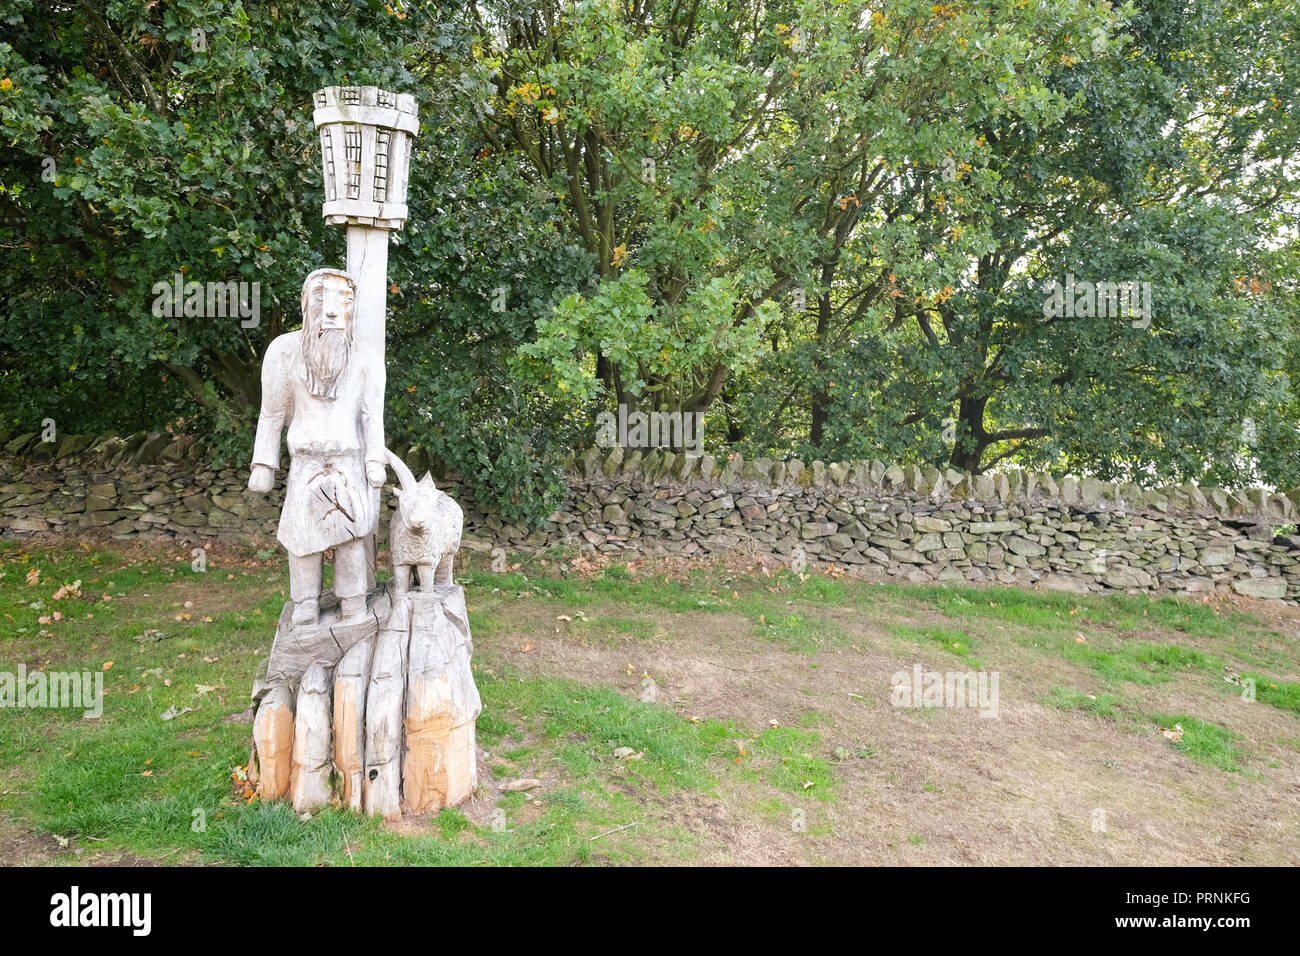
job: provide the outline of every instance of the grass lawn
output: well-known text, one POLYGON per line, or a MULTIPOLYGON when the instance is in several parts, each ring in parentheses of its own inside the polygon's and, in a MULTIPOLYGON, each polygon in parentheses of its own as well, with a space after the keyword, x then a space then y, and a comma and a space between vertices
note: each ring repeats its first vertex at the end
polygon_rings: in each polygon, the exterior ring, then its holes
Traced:
POLYGON ((529 555, 500 575, 464 554, 457 580, 466 587, 482 701, 480 790, 463 808, 388 825, 334 810, 302 822, 286 806, 249 802, 241 777, 249 756, 251 677, 269 649, 288 580, 280 553, 218 547, 196 572, 188 546, 3 540, 0 544, 0 668, 100 673, 106 694, 98 720, 71 709, 0 708, 0 859, 6 863, 351 865, 358 864, 808 863, 1282 864, 1300 859, 1300 615, 1295 608, 1234 598, 1219 604, 1116 595, 1088 597, 1022 590, 886 585, 842 576, 664 562, 600 562, 589 556, 529 555), (1001 681, 995 719, 964 708, 891 705, 891 676, 916 666, 939 672, 995 671, 1001 681), (505 789, 506 782, 537 779, 528 790, 505 789))

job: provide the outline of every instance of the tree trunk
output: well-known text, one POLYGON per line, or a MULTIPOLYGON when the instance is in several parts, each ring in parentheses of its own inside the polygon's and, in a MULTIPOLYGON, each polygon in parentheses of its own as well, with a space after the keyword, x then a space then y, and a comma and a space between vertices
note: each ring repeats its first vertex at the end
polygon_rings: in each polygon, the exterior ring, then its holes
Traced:
POLYGON ((988 397, 974 398, 964 395, 960 400, 956 428, 956 439, 950 460, 951 466, 955 469, 979 475, 983 452, 987 446, 984 418, 988 397))

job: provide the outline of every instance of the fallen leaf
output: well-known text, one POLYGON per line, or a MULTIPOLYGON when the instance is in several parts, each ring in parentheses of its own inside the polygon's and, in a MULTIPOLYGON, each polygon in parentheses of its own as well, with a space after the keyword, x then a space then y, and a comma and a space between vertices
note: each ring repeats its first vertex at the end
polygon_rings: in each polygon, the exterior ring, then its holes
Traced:
POLYGON ((160 715, 160 719, 164 721, 169 721, 185 714, 195 711, 198 708, 188 707, 179 710, 173 705, 160 715))
POLYGON ((534 778, 521 778, 512 780, 503 785, 503 790, 510 791, 519 791, 528 790, 541 785, 541 780, 534 778))
POLYGON ((147 770, 140 773, 141 776, 148 777, 153 777, 153 770, 147 770))
POLYGON ((114 665, 114 661, 106 661, 102 666, 102 671, 106 672, 111 669, 114 665))
POLYGON ((1161 728, 1162 735, 1174 743, 1178 743, 1182 738, 1185 732, 1179 724, 1175 724, 1173 729, 1169 729, 1161 728))
POLYGON ((220 661, 220 657, 204 657, 203 660, 204 663, 216 663, 220 661))
POLYGON ((531 642, 526 642, 522 649, 521 649, 523 653, 527 653, 531 652, 534 648, 534 644, 531 642))

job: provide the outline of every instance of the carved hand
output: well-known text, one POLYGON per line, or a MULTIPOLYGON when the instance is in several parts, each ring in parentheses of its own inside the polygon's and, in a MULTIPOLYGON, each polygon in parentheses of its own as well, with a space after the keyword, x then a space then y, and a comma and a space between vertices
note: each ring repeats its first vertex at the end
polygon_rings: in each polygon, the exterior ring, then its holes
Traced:
POLYGON ((377 462, 368 462, 366 469, 367 479, 370 486, 376 488, 382 487, 386 479, 386 470, 384 464, 377 462))
POLYGON ((265 465, 253 464, 247 487, 252 491, 262 493, 270 491, 274 483, 274 470, 265 465))

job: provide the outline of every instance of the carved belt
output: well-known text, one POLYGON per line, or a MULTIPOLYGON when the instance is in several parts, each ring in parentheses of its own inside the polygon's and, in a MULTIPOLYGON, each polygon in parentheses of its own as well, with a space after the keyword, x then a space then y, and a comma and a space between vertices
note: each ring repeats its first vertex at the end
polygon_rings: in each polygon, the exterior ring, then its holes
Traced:
POLYGON ((354 462, 362 460, 362 452, 358 449, 343 449, 337 441, 329 442, 315 442, 303 445, 291 450, 291 458, 302 461, 301 468, 316 464, 325 469, 332 461, 345 461, 354 462))

